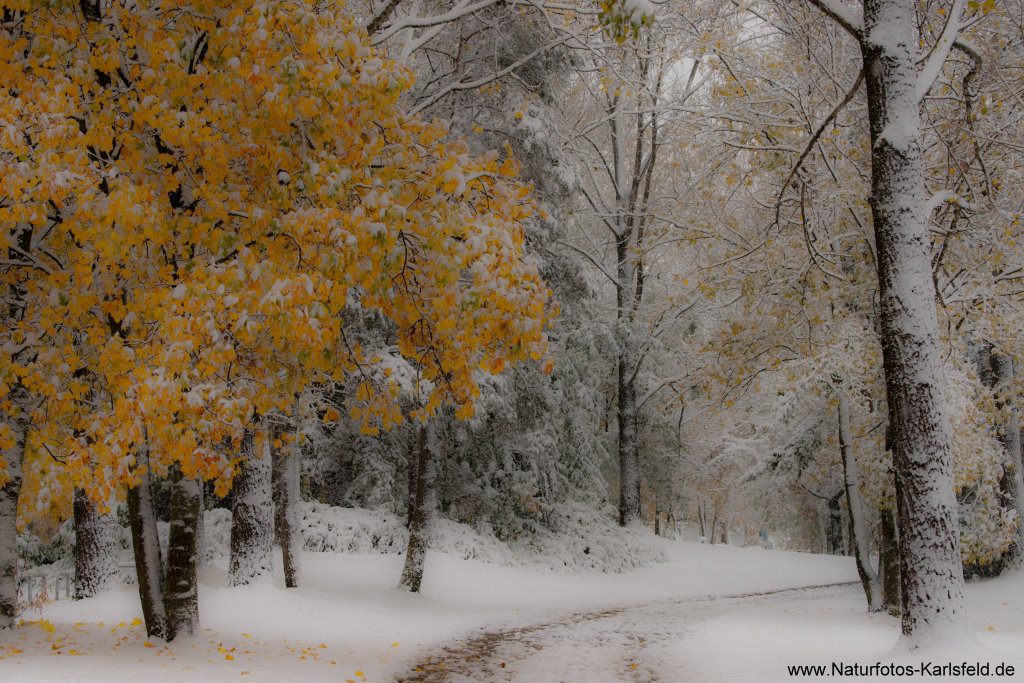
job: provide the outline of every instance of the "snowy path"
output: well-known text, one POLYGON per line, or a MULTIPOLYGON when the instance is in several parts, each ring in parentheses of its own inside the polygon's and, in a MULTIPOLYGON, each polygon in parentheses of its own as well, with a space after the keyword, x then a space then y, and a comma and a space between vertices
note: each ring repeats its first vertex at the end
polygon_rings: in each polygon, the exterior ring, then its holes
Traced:
POLYGON ((428 683, 478 681, 516 681, 574 683, 591 683, 595 681, 686 681, 694 678, 682 644, 706 620, 727 617, 755 606, 794 607, 816 599, 835 599, 859 590, 854 582, 782 590, 659 601, 570 614, 564 617, 508 630, 486 632, 472 639, 455 641, 441 652, 426 656, 397 680, 404 683, 428 683))

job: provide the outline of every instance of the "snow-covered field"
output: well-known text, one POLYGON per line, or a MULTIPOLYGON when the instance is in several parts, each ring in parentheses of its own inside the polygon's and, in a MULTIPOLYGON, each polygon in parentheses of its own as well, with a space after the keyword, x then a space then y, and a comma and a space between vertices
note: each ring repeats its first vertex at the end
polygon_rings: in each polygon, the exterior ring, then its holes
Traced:
MULTIPOLYGON (((535 622, 559 623, 558 628, 533 634, 531 644, 509 641, 504 651, 509 659, 495 664, 496 680, 549 681, 660 680, 732 681, 801 680, 786 673, 788 664, 853 664, 981 661, 995 668, 1005 661, 1017 666, 1024 658, 1024 574, 1018 573, 967 588, 976 641, 948 650, 908 655, 897 653, 898 621, 886 615, 868 615, 858 586, 738 598, 694 599, 856 580, 853 559, 653 539, 664 546, 669 562, 620 574, 565 574, 534 567, 499 566, 437 553, 429 554, 422 596, 395 591, 403 557, 397 555, 303 553, 304 587, 286 591, 279 580, 242 588, 228 588, 223 570, 207 566, 201 589, 201 618, 206 635, 169 644, 145 641, 137 592, 131 587, 85 601, 58 601, 22 615, 25 623, 13 632, 0 634, 0 680, 120 681, 125 680, 393 681, 454 642, 453 648, 486 631, 514 629, 535 622), (646 605, 601 617, 583 618, 590 611, 630 604, 646 605)), ((451 681, 484 678, 489 668, 481 664, 468 676, 453 676, 451 681)))

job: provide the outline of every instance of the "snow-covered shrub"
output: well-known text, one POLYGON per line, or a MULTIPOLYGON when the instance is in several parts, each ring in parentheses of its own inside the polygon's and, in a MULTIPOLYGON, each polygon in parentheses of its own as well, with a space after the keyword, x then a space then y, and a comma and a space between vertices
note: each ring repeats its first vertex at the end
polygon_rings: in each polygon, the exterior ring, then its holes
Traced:
POLYGON ((49 540, 45 541, 30 531, 26 530, 17 535, 16 544, 18 556, 21 561, 23 567, 27 568, 60 563, 61 568, 73 566, 75 536, 73 519, 67 519, 62 522, 49 540))
MULTIPOLYGON (((563 518, 556 523, 563 530, 557 533, 542 528, 529 535, 521 535, 506 545, 491 532, 442 518, 434 520, 430 549, 459 558, 509 566, 525 564, 572 572, 582 571, 621 572, 666 561, 664 551, 645 531, 618 527, 610 514, 596 515, 592 508, 583 505, 560 508, 563 518)), ((300 532, 304 549, 318 552, 401 554, 405 551, 408 535, 403 518, 387 511, 336 507, 314 502, 302 502, 299 506, 300 532)), ((226 562, 229 545, 231 518, 229 510, 218 509, 205 512, 202 551, 204 560, 220 565, 226 562)), ((159 532, 166 533, 166 524, 160 524, 159 532)))
POLYGON ((404 552, 408 539, 408 533, 402 520, 395 514, 381 510, 335 507, 315 502, 304 502, 299 504, 297 514, 302 545, 307 550, 325 552, 370 553, 392 554, 404 552))
POLYGON ((553 569, 574 572, 582 570, 618 573, 667 561, 663 547, 654 542, 654 538, 643 528, 619 527, 610 514, 596 514, 593 509, 583 504, 558 506, 553 513, 558 515, 559 519, 553 520, 557 533, 544 528, 537 529, 533 534, 521 536, 510 543, 510 547, 519 553, 516 558, 528 563, 547 566, 553 569))

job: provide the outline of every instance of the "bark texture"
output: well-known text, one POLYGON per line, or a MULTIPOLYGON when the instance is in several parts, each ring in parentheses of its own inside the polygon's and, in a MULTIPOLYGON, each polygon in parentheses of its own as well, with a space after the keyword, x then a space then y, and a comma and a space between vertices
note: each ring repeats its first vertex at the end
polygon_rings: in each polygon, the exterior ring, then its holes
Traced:
MULTIPOLYGON (((617 398, 618 446, 620 481, 619 523, 624 526, 641 519, 641 484, 639 454, 637 397, 635 378, 637 362, 630 351, 632 340, 625 338, 620 341, 617 363, 617 398)), ((629 232, 617 240, 618 279, 621 284, 634 280, 634 269, 631 264, 633 257, 629 249, 629 232)), ((620 322, 625 324, 628 317, 626 313, 632 304, 629 290, 621 285, 617 287, 617 304, 620 322)))
POLYGON ((198 479, 185 477, 176 465, 171 471, 172 481, 165 604, 168 622, 168 641, 180 635, 191 636, 199 632, 198 589, 197 577, 198 555, 198 529, 201 510, 201 485, 198 479))
POLYGON ((880 510, 879 535, 879 573, 882 586, 882 609, 893 615, 898 615, 900 611, 900 572, 898 538, 895 518, 891 510, 880 510))
POLYGON ((111 587, 117 573, 117 523, 112 512, 102 512, 100 503, 92 501, 83 489, 76 488, 74 492, 73 511, 74 516, 75 542, 74 554, 75 560, 75 600, 91 597, 111 587))
POLYGON ((831 555, 841 555, 845 554, 845 550, 844 537, 842 529, 843 518, 841 504, 845 489, 840 489, 835 495, 828 499, 826 504, 828 515, 825 544, 827 553, 831 555))
POLYGON ((902 630, 910 648, 958 636, 967 630, 951 447, 938 342, 938 326, 931 272, 931 253, 925 213, 924 161, 920 141, 920 115, 916 89, 916 61, 920 36, 915 18, 916 0, 865 0, 861 45, 867 89, 872 152, 872 178, 871 203, 878 257, 880 316, 886 388, 893 421, 894 448, 901 569, 902 630))
POLYGON ((254 430, 248 428, 243 437, 241 447, 242 463, 235 475, 232 493, 232 522, 229 573, 230 584, 234 586, 247 584, 258 578, 272 574, 273 520, 274 515, 271 486, 271 459, 269 453, 269 439, 263 437, 258 444, 254 430))
POLYGON ((0 628, 12 628, 15 622, 17 602, 17 577, 18 573, 16 543, 17 504, 20 493, 24 458, 28 427, 27 421, 0 414, 12 432, 13 446, 2 453, 6 463, 8 480, 0 491, 0 628))
POLYGON ((433 453, 427 438, 427 426, 420 425, 415 451, 410 451, 416 458, 410 460, 410 466, 415 468, 414 491, 412 496, 413 506, 410 512, 409 540, 399 586, 411 592, 418 593, 421 587, 430 523, 432 518, 433 488, 435 481, 435 466, 433 453))
POLYGON ((154 509, 151 476, 150 472, 148 446, 139 446, 136 456, 140 473, 138 486, 128 490, 127 500, 139 592, 143 615, 148 636, 168 639, 167 619, 164 600, 163 565, 154 509))
MULTIPOLYGON (((283 569, 286 588, 298 587, 301 580, 301 570, 299 562, 300 539, 296 506, 299 500, 298 461, 296 453, 274 445, 272 449, 272 456, 276 537, 282 551, 283 569)), ((273 433, 276 444, 282 430, 278 429, 273 433)))

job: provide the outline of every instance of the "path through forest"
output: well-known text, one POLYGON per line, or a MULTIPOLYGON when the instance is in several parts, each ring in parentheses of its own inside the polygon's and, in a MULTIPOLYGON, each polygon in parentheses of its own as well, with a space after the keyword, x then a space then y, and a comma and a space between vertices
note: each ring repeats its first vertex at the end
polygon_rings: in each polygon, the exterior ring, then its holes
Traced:
POLYGON ((556 681, 562 683, 588 683, 613 680, 643 682, 692 680, 693 673, 681 644, 708 619, 725 617, 753 606, 770 606, 784 610, 810 600, 837 598, 857 589, 855 583, 833 583, 800 588, 649 602, 591 611, 575 612, 566 616, 512 629, 486 631, 475 637, 453 641, 441 651, 427 654, 407 672, 395 678, 401 683, 451 683, 469 681, 556 681))

